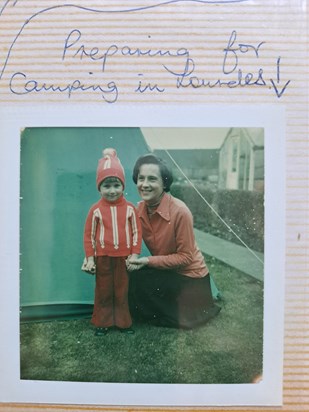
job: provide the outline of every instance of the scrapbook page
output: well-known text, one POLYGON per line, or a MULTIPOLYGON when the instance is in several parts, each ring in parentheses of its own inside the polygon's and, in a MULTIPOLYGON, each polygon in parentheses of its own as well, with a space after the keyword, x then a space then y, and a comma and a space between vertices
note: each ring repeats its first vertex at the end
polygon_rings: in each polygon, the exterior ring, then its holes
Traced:
POLYGON ((308 174, 308 81, 306 75, 306 3, 273 2, 235 1, 176 1, 80 2, 75 4, 41 1, 35 2, 5 1, 0 8, 1 56, 0 78, 1 178, 2 199, 1 220, 1 326, 5 332, 1 340, 0 410, 9 406, 34 408, 65 405, 69 408, 165 408, 236 408, 249 409, 305 407, 307 384, 306 318, 307 314, 308 174))

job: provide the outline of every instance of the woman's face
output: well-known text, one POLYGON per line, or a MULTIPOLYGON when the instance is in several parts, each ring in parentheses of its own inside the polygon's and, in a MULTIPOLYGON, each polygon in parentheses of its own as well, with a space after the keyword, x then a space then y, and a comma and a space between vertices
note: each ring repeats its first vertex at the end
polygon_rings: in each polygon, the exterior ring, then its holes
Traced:
POLYGON ((150 204, 154 204, 158 202, 162 193, 164 189, 163 181, 161 175, 159 166, 156 164, 144 164, 140 167, 137 179, 137 185, 138 191, 141 197, 146 203, 150 204))

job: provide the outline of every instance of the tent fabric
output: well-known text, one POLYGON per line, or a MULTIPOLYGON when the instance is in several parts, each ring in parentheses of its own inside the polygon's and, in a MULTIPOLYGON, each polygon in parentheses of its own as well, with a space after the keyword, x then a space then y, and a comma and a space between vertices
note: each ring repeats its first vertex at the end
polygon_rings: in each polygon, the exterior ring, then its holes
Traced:
POLYGON ((131 177, 133 166, 137 157, 150 151, 139 128, 53 128, 26 128, 21 132, 20 208, 20 295, 21 319, 35 317, 51 317, 54 313, 57 317, 61 314, 83 312, 82 305, 92 305, 94 297, 94 277, 81 272, 81 265, 84 257, 83 244, 83 233, 86 216, 91 205, 100 198, 96 186, 96 168, 103 149, 107 147, 115 148, 124 168, 126 178, 125 197, 135 204, 139 199, 136 188, 131 177))
POLYGON ((91 318, 93 310, 93 305, 87 304, 48 304, 44 305, 38 305, 22 306, 22 312, 21 323, 27 323, 58 320, 61 320, 85 318, 91 318))

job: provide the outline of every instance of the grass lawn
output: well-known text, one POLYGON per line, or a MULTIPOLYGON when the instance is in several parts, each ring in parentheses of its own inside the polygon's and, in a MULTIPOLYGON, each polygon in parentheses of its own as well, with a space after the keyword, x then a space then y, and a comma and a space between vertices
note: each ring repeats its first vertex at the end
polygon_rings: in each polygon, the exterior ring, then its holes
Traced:
POLYGON ((212 258, 206 257, 210 271, 224 298, 219 304, 222 308, 220 314, 204 326, 193 330, 180 330, 151 326, 144 324, 134 324, 135 335, 125 335, 115 330, 102 337, 95 337, 93 328, 88 319, 57 320, 46 322, 22 323, 20 329, 21 379, 90 382, 162 383, 249 383, 262 372, 263 328, 263 284, 247 275, 212 258))

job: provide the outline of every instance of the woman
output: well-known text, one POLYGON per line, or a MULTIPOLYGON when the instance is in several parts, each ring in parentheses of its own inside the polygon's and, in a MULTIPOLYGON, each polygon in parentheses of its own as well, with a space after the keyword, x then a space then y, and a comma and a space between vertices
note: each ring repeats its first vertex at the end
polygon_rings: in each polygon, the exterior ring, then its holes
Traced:
POLYGON ((151 153, 138 158, 133 171, 133 180, 137 185, 138 191, 142 199, 138 206, 137 211, 140 218, 142 227, 143 239, 151 254, 149 257, 131 258, 127 259, 127 267, 130 272, 129 300, 131 313, 134 319, 149 321, 157 325, 173 327, 190 328, 204 324, 219 312, 220 308, 214 304, 211 292, 209 273, 202 254, 196 244, 193 229, 193 220, 192 215, 187 206, 180 200, 175 198, 168 193, 173 180, 171 172, 164 162, 151 153))

